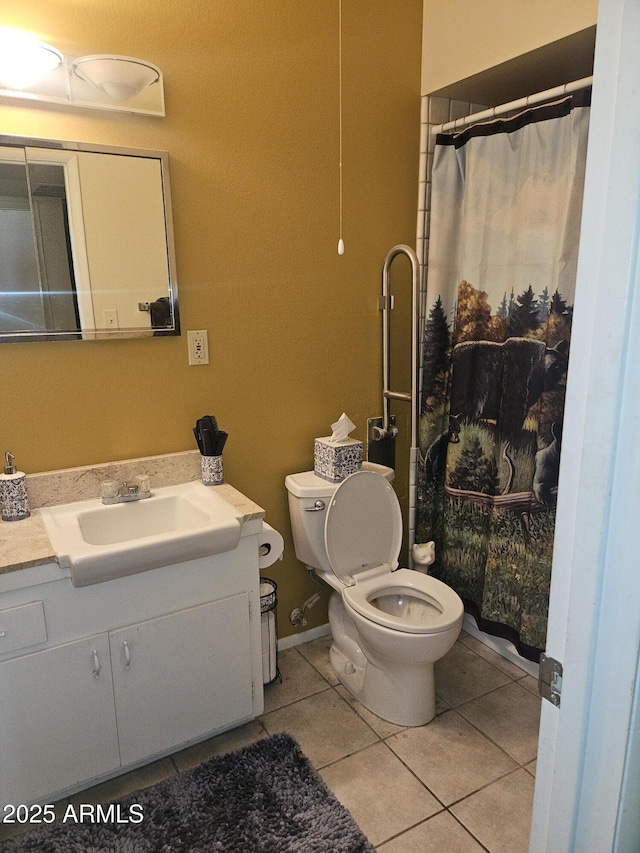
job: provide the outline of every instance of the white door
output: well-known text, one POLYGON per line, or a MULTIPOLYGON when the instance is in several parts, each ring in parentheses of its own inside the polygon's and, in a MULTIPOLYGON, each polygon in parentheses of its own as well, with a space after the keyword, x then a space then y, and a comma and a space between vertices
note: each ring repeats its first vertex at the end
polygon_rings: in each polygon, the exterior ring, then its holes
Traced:
POLYGON ((601 0, 600 5, 583 219, 573 325, 549 621, 547 653, 564 665, 560 708, 543 701, 531 843, 531 853, 631 853, 640 850, 640 804, 632 802, 640 793, 630 777, 635 748, 628 735, 634 724, 635 687, 640 639, 640 448, 640 259, 638 250, 640 223, 640 2, 636 0, 601 0))
POLYGON ((246 719, 252 715, 252 695, 249 610, 248 595, 243 593, 110 632, 110 639, 117 721, 122 765, 127 765, 246 719))
POLYGON ((107 634, 103 634, 19 657, 0 663, 0 803, 33 803, 44 796, 67 789, 119 767, 119 758, 107 634))

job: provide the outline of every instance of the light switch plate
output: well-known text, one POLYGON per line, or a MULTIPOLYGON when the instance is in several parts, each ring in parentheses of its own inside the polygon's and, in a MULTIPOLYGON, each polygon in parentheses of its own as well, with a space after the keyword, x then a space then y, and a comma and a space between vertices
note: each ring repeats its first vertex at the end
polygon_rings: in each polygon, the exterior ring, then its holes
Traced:
POLYGON ((113 308, 114 309, 103 309, 103 320, 104 328, 109 329, 118 329, 119 325, 118 314, 117 309, 113 308))

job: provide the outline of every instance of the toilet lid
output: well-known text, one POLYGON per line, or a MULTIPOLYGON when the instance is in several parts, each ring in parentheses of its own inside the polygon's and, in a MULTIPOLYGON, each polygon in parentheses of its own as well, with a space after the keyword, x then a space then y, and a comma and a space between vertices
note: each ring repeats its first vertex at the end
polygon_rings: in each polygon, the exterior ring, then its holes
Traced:
POLYGON ((325 546, 329 562, 334 573, 343 583, 349 585, 349 578, 362 571, 387 564, 390 570, 397 568, 402 539, 402 518, 399 502, 389 482, 379 474, 371 471, 359 471, 346 478, 337 488, 328 507, 325 525, 325 546))

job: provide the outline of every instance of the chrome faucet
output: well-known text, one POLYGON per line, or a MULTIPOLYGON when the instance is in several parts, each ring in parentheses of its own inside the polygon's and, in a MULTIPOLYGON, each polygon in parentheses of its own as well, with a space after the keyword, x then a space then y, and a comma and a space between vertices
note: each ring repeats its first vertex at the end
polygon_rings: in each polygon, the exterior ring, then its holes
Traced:
POLYGON ((145 475, 138 475, 133 483, 123 481, 119 486, 116 481, 111 480, 103 481, 101 485, 101 491, 102 503, 107 505, 125 502, 139 501, 151 497, 149 476, 145 475))

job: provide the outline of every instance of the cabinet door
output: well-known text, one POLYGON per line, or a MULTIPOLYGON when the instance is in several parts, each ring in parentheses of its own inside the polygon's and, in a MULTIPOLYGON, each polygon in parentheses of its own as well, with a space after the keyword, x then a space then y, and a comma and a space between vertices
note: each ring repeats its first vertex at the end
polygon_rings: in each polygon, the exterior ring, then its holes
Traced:
POLYGON ((252 712, 252 693, 248 594, 242 593, 221 600, 191 608, 124 628, 110 633, 112 664, 121 759, 124 766, 250 717, 252 712))
POLYGON ((0 664, 0 803, 29 803, 105 773, 119 766, 119 760, 108 637, 104 634, 18 657, 0 664))

